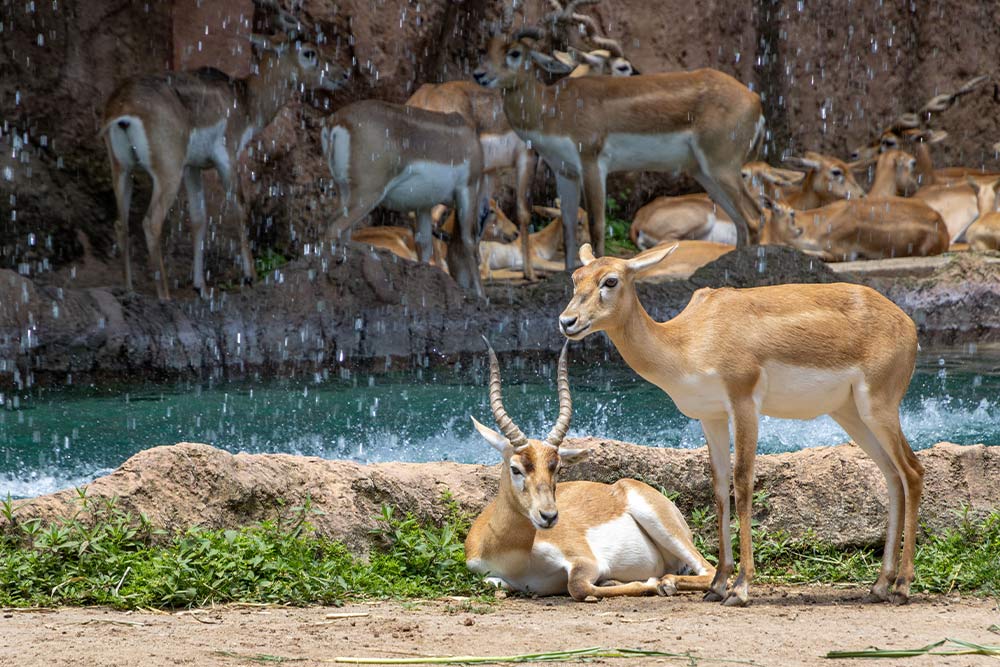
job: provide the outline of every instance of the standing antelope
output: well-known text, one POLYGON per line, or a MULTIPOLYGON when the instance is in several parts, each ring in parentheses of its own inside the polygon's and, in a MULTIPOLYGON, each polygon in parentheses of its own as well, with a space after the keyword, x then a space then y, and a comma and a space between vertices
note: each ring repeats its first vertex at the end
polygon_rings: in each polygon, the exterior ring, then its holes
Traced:
POLYGON ((498 495, 474 522, 464 545, 468 569, 486 575, 486 581, 506 589, 542 595, 570 594, 578 602, 593 597, 671 595, 679 591, 706 590, 716 572, 693 544, 691 532, 678 508, 660 492, 637 480, 623 479, 612 485, 583 481, 556 483, 560 469, 586 459, 587 450, 559 449, 571 421, 572 403, 568 384, 567 351, 564 345, 558 368, 559 416, 546 440, 528 439, 507 414, 502 402, 499 363, 490 347, 490 405, 501 435, 472 418, 475 428, 503 457, 498 495))
POLYGON ((917 349, 916 326, 902 310, 873 289, 853 284, 782 285, 749 289, 699 289, 682 312, 668 322, 656 323, 639 302, 635 289, 636 278, 668 257, 674 247, 664 247, 639 259, 596 258, 586 244, 579 251, 583 266, 573 274, 574 294, 559 320, 561 331, 572 341, 603 330, 632 369, 667 393, 684 415, 700 420, 708 443, 719 529, 719 565, 706 599, 730 605, 747 605, 754 566, 750 528, 759 415, 764 414, 781 418, 810 419, 828 413, 875 462, 885 476, 889 494, 889 519, 881 572, 871 591, 871 599, 889 600, 906 603, 914 573, 914 553, 923 470, 900 428, 899 407, 913 373, 917 349), (740 535, 739 575, 727 593, 727 581, 734 568, 730 536, 730 435, 735 441, 734 484, 740 535), (902 559, 897 573, 902 535, 902 559))
POLYGON ((256 277, 248 236, 242 189, 237 171, 239 157, 253 136, 267 126, 299 89, 336 90, 347 74, 341 67, 321 60, 316 45, 289 37, 277 43, 255 34, 250 38, 258 54, 251 75, 237 80, 214 68, 150 75, 124 82, 111 96, 102 115, 101 130, 109 155, 117 205, 116 240, 123 257, 126 289, 133 289, 128 222, 133 185, 130 174, 138 166, 152 176, 152 197, 143 221, 150 267, 157 282, 157 295, 162 301, 170 298, 161 242, 164 221, 183 180, 187 195, 193 235, 193 287, 201 292, 205 287, 203 262, 207 221, 201 171, 215 168, 226 191, 227 207, 238 221, 243 274, 250 281, 256 277))
MULTIPOLYGON (((516 215, 521 239, 524 275, 527 280, 535 280, 532 257, 528 244, 531 209, 530 197, 537 161, 537 155, 512 128, 505 115, 500 91, 486 89, 471 81, 451 81, 438 84, 424 84, 406 101, 406 105, 444 113, 459 113, 476 129, 482 144, 484 160, 484 176, 480 197, 492 196, 492 178, 505 170, 514 168, 516 175, 516 215)), ((594 34, 595 27, 589 16, 572 13, 581 0, 576 0, 564 9, 558 2, 551 2, 557 10, 550 15, 553 24, 564 25, 576 22, 580 25, 587 25, 588 34, 607 51, 607 58, 602 59, 601 54, 586 54, 583 63, 573 62, 573 76, 589 76, 594 75, 631 76, 635 70, 625 57, 619 44, 614 40, 594 34)), ((513 21, 513 7, 507 7, 501 25, 501 30, 509 30, 513 21)))
POLYGON ((333 242, 380 205, 399 212, 417 211, 416 240, 420 262, 430 262, 433 254, 432 208, 441 203, 454 203, 459 227, 449 240, 447 262, 450 274, 463 287, 483 296, 479 275, 477 213, 478 195, 483 167, 483 152, 475 130, 458 114, 447 114, 373 100, 346 105, 324 120, 321 135, 323 153, 340 197, 341 215, 328 225, 326 238, 333 242))
POLYGON ((556 175, 558 192, 564 211, 567 268, 575 266, 575 219, 582 181, 590 223, 590 231, 599 255, 604 251, 606 178, 615 171, 688 171, 737 224, 738 242, 745 245, 749 237, 749 221, 756 223, 760 211, 741 180, 740 168, 757 149, 763 137, 764 123, 759 96, 728 75, 713 70, 620 77, 579 77, 544 85, 535 66, 564 75, 570 68, 534 48, 544 33, 538 28, 521 28, 508 39, 498 36, 491 40, 487 56, 473 76, 480 85, 501 90, 506 117, 519 136, 532 144, 556 175))

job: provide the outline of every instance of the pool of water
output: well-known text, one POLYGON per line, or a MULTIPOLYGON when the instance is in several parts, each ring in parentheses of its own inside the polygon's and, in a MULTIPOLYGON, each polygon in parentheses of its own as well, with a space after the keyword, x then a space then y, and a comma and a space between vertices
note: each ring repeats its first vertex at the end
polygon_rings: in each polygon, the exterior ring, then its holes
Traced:
MULTIPOLYGON (((205 442, 233 452, 280 452, 363 461, 427 461, 496 462, 497 454, 472 430, 469 414, 491 425, 483 366, 464 369, 427 370, 376 376, 347 374, 323 381, 284 381, 59 388, 23 394, 0 394, 0 496, 28 497, 82 484, 117 467, 132 454, 152 446, 187 441, 205 442)), ((902 409, 904 431, 916 450, 941 441, 1000 444, 1000 351, 969 350, 923 353, 902 409)), ((571 364, 575 415, 570 435, 595 435, 656 446, 690 448, 704 444, 699 425, 680 414, 666 395, 620 364, 571 364)), ((532 364, 520 359, 502 358, 507 409, 528 435, 545 436, 557 412, 553 364, 532 364)), ((763 418, 758 451, 769 453, 842 443, 848 438, 830 418, 803 422, 763 418)))

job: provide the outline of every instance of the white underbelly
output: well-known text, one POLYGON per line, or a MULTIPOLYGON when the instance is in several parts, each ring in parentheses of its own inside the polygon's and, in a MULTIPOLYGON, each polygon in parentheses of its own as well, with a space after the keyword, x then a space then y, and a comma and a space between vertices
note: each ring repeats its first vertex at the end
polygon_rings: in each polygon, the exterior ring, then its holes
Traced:
POLYGON ((606 167, 607 172, 646 170, 676 172, 686 169, 694 163, 690 134, 686 132, 665 134, 631 134, 621 133, 609 134, 605 140, 600 159, 606 167))
POLYGON ((855 383, 863 381, 863 375, 859 369, 834 370, 819 368, 793 366, 771 362, 764 364, 757 390, 761 413, 779 418, 798 419, 812 419, 840 408, 850 399, 852 387, 855 383))
POLYGON ((524 132, 521 136, 530 147, 535 149, 538 154, 542 156, 551 169, 558 173, 580 175, 582 171, 578 144, 571 137, 551 135, 542 135, 531 132, 524 132))
POLYGON ((395 178, 387 185, 382 204, 388 208, 403 212, 433 207, 438 204, 452 202, 457 189, 468 183, 469 167, 465 164, 449 165, 418 161, 410 164, 395 178))
POLYGON ((624 582, 633 581, 641 581, 662 576, 665 572, 664 560, 658 548, 630 515, 624 513, 622 516, 587 530, 586 539, 598 565, 599 573, 599 580, 612 579, 624 582))
POLYGON ((224 119, 211 126, 192 129, 189 138, 185 163, 195 167, 208 168, 219 158, 226 155, 225 136, 226 120, 224 119))
POLYGON ((671 397, 681 412, 692 419, 711 419, 727 417, 729 410, 729 403, 724 382, 716 371, 709 371, 705 373, 687 375, 673 378, 669 386, 661 386, 671 397))
POLYGON ((567 594, 569 563, 559 548, 545 541, 536 539, 530 556, 513 552, 504 552, 497 555, 496 560, 478 559, 467 562, 468 567, 473 571, 504 582, 512 590, 543 595, 567 594))

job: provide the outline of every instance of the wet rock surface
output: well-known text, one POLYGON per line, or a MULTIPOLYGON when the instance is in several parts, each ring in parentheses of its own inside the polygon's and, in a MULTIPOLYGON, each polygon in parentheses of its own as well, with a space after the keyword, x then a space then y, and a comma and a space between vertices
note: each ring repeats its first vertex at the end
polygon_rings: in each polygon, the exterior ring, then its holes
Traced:
MULTIPOLYGON (((132 380, 178 377, 234 377, 332 373, 342 366, 377 371, 414 365, 446 363, 482 352, 481 334, 487 334, 497 350, 547 356, 557 352, 562 342, 556 320, 573 292, 569 274, 556 274, 533 285, 489 285, 485 301, 468 296, 440 271, 357 245, 321 258, 311 256, 270 272, 257 286, 215 292, 209 300, 186 294, 169 303, 103 286, 80 288, 39 283, 11 271, 0 270, 0 385, 23 387, 126 375, 132 380)), ((916 320, 923 345, 987 342, 1000 339, 1000 265, 969 255, 957 256, 931 275, 918 278, 867 279, 916 320)), ((849 274, 836 274, 823 264, 790 248, 753 247, 728 254, 697 271, 690 280, 639 286, 639 298, 654 318, 662 321, 674 316, 686 305, 693 291, 705 285, 749 287, 784 282, 825 282, 855 279, 849 274)), ((578 359, 600 359, 617 354, 604 335, 594 335, 576 346, 578 359)), ((114 271, 94 259, 87 270, 102 280, 114 271)))
MULTIPOLYGON (((388 503, 428 521, 441 519, 441 494, 448 491, 467 512, 479 512, 496 494, 500 467, 450 463, 386 463, 369 465, 280 454, 233 454, 205 445, 185 443, 153 448, 136 454, 110 475, 97 479, 87 487, 87 495, 95 499, 117 497, 120 508, 147 515, 155 526, 178 531, 194 525, 226 529, 276 517, 308 499, 319 512, 310 518, 319 533, 340 540, 360 551, 367 549, 380 507, 388 503)), ((855 445, 847 445, 756 457, 756 490, 767 496, 755 505, 755 517, 765 530, 783 530, 795 537, 815 533, 816 539, 839 546, 882 545, 887 515, 887 494, 883 478, 872 461, 855 445)), ((629 476, 678 494, 676 502, 687 517, 695 509, 713 505, 707 449, 683 450, 646 447, 585 437, 567 440, 567 446, 592 448, 591 459, 567 471, 566 478, 610 482, 629 476)), ((920 518, 932 531, 956 525, 965 506, 974 516, 1000 507, 1000 447, 941 443, 917 454, 926 471, 920 518)), ((78 509, 78 493, 73 489, 18 502, 17 521, 70 515, 78 509)))

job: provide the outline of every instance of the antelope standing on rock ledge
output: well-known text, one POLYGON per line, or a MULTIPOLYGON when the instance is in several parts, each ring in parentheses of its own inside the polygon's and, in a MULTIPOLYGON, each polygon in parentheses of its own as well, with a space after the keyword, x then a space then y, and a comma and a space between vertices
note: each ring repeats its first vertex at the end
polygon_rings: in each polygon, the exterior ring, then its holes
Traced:
POLYGON ((465 543, 466 563, 470 570, 486 575, 487 581, 503 588, 542 595, 570 594, 576 600, 614 596, 671 595, 678 591, 707 590, 715 571, 694 546, 690 529, 674 504, 660 492, 636 480, 624 479, 610 485, 583 481, 556 483, 560 469, 584 459, 588 451, 559 449, 571 421, 572 405, 568 383, 567 350, 564 345, 558 367, 559 417, 545 441, 530 439, 514 424, 503 407, 499 366, 495 353, 490 347, 490 404, 501 435, 472 418, 479 433, 503 455, 499 494, 474 522, 465 543))
POLYGON ((738 245, 747 244, 750 224, 756 224, 760 211, 742 182, 740 169, 756 151, 764 136, 764 120, 759 96, 728 75, 711 69, 626 77, 594 77, 566 78, 547 86, 539 78, 536 66, 565 75, 570 68, 534 47, 544 34, 539 28, 521 28, 508 39, 498 35, 490 43, 489 52, 473 76, 480 85, 501 90, 506 117, 520 137, 531 144, 556 174, 558 194, 565 212, 566 268, 576 266, 576 215, 582 182, 590 224, 590 233, 599 256, 604 250, 606 178, 611 173, 622 171, 685 171, 691 174, 737 224, 738 245))
POLYGON ((874 461, 886 479, 889 496, 888 528, 880 574, 871 590, 870 599, 906 603, 914 573, 914 553, 923 470, 900 428, 899 407, 913 373, 917 349, 916 326, 900 308, 871 288, 850 284, 782 285, 749 289, 699 289, 682 312, 668 322, 656 323, 639 302, 634 288, 637 277, 671 255, 674 246, 646 252, 641 259, 596 258, 586 244, 579 253, 584 266, 573 273, 574 295, 559 319, 563 335, 574 341, 603 330, 632 369, 668 394, 683 414, 700 421, 708 444, 719 528, 719 564, 706 599, 741 606, 749 603, 749 585, 754 573, 751 519, 759 415, 764 414, 780 418, 811 419, 828 413, 874 461), (730 435, 735 443, 734 485, 740 535, 740 574, 727 592, 727 581, 734 568, 730 534, 730 435))
POLYGON ((130 171, 139 166, 152 176, 152 197, 143 221, 150 266, 156 280, 158 297, 164 301, 170 298, 161 242, 164 221, 183 181, 186 189, 193 236, 193 287, 200 292, 205 287, 203 263, 207 218, 201 171, 215 168, 226 191, 227 207, 239 221, 242 270, 248 281, 257 278, 249 245, 246 215, 236 163, 251 138, 269 124, 299 88, 336 90, 343 82, 347 72, 338 66, 321 60, 316 44, 296 40, 298 21, 271 1, 255 0, 256 4, 276 12, 287 31, 281 42, 257 34, 250 37, 257 54, 252 74, 237 80, 214 68, 150 75, 125 82, 111 95, 103 114, 100 129, 108 150, 118 211, 116 240, 123 257, 126 289, 133 289, 128 224, 133 185, 130 171))

